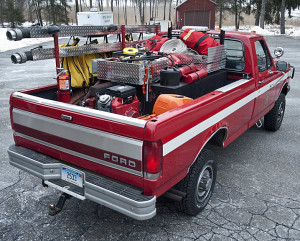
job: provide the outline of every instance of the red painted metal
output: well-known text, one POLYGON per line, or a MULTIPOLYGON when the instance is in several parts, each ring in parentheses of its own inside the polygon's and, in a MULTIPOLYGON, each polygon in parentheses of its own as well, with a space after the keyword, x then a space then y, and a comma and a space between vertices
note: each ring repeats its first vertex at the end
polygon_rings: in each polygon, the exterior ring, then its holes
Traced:
POLYGON ((122 51, 125 47, 125 25, 123 25, 121 26, 122 38, 122 51))
POLYGON ((54 53, 56 65, 56 69, 57 75, 60 71, 59 69, 60 67, 59 51, 58 37, 58 34, 56 33, 53 34, 54 42, 54 53))
MULTIPOLYGON (((127 115, 130 111, 134 111, 138 113, 139 113, 140 102, 139 101, 137 97, 135 96, 131 103, 127 104, 123 103, 124 101, 122 98, 118 97, 117 97, 112 101, 111 105, 112 113, 118 114, 121 115, 127 115)), ((137 117, 140 115, 136 116, 137 117)))
POLYGON ((117 155, 113 153, 90 146, 89 146, 60 137, 56 136, 46 133, 24 126, 18 124, 14 124, 14 130, 17 132, 42 141, 64 148, 92 157, 102 160, 106 162, 114 164, 138 171, 142 171, 141 168, 141 161, 135 160, 131 158, 124 156, 117 155), (129 160, 129 159, 136 164, 135 167, 130 166, 123 163, 117 163, 113 161, 110 159, 105 158, 104 153, 106 154, 113 155, 117 156, 119 158, 123 158, 127 160, 129 160))
POLYGON ((54 42, 54 54, 56 66, 57 80, 57 87, 58 85, 57 92, 57 100, 60 101, 65 100, 62 102, 68 102, 70 101, 70 91, 68 91, 69 93, 62 93, 59 87, 60 86, 59 81, 59 76, 58 76, 61 70, 60 69, 59 49, 58 39, 58 35, 59 34, 55 33, 51 36, 53 36, 54 42))
POLYGON ((16 145, 24 146, 30 149, 35 150, 42 153, 67 162, 78 166, 112 178, 138 187, 143 189, 143 178, 138 176, 121 171, 93 162, 87 160, 79 157, 62 152, 52 148, 23 138, 19 136, 14 135, 14 138, 16 145))
POLYGON ((28 111, 33 113, 63 121, 68 121, 60 119, 62 114, 69 115, 73 117, 72 123, 75 124, 95 129, 103 131, 110 133, 117 134, 128 137, 136 139, 141 140, 143 139, 144 129, 140 127, 133 126, 126 124, 113 121, 80 113, 66 110, 41 104, 23 100, 18 98, 13 98, 13 107, 16 108, 28 111))
MULTIPOLYGON (((256 118, 261 115, 262 112, 267 108, 273 104, 277 98, 276 92, 277 88, 273 88, 261 95, 256 98, 254 111, 253 116, 252 118, 256 118)), ((257 77, 255 81, 257 88, 258 89, 262 88, 265 86, 269 85, 272 81, 276 79, 282 75, 282 73, 276 71, 276 67, 274 63, 272 67, 272 68, 260 73, 256 67, 256 73, 255 73, 257 77)), ((254 49, 255 50, 255 41, 259 41, 260 41, 264 42, 266 47, 267 47, 267 45, 264 41, 264 37, 258 37, 260 38, 255 38, 253 42, 251 42, 253 50, 254 49)), ((254 65, 258 66, 258 62, 257 58, 254 58, 254 65)))
POLYGON ((13 109, 13 98, 12 97, 14 93, 15 92, 11 93, 9 102, 10 104, 10 109, 9 107, 10 115, 10 120, 12 129, 14 130, 13 115, 12 113, 13 109))
POLYGON ((155 26, 155 31, 156 35, 159 35, 159 25, 157 23, 155 26))
POLYGON ((185 23, 185 12, 188 11, 210 11, 210 17, 209 21, 210 25, 209 28, 214 30, 215 26, 215 13, 216 3, 210 0, 188 0, 180 4, 176 9, 176 28, 180 29, 184 26, 188 24, 185 23))

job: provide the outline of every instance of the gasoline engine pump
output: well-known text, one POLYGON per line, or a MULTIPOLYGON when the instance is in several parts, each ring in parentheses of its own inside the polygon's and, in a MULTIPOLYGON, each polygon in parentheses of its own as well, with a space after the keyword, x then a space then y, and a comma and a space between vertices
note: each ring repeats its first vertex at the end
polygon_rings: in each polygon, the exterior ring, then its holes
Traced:
POLYGON ((109 88, 107 88, 106 94, 102 95, 98 95, 98 100, 96 104, 96 109, 104 111, 118 114, 136 118, 140 116, 140 103, 136 95, 136 88, 132 86, 126 85, 116 85, 109 88))

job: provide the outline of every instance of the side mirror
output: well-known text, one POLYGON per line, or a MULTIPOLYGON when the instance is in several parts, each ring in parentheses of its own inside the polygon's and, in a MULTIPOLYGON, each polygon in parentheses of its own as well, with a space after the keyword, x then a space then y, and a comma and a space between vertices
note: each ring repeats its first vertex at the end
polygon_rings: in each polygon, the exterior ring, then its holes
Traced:
POLYGON ((288 68, 288 63, 284 61, 278 61, 276 65, 276 69, 279 71, 284 71, 285 72, 288 68))
POLYGON ((280 58, 282 55, 283 57, 284 51, 282 47, 277 47, 274 51, 274 56, 275 54, 276 58, 280 58))

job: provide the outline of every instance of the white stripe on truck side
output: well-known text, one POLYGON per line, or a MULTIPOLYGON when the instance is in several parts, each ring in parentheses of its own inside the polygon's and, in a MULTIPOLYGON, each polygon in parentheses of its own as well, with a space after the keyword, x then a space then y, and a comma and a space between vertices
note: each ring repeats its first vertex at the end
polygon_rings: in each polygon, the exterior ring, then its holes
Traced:
MULTIPOLYGON (((174 138, 163 145, 163 156, 168 154, 185 143, 201 133, 214 125, 225 118, 239 109, 253 100, 264 93, 278 84, 282 80, 286 79, 290 75, 287 73, 278 78, 261 88, 253 92, 247 96, 221 111, 200 123, 183 133, 174 138)), ((226 92, 232 89, 228 88, 221 92, 226 92)), ((233 85, 233 89, 238 86, 233 85)))

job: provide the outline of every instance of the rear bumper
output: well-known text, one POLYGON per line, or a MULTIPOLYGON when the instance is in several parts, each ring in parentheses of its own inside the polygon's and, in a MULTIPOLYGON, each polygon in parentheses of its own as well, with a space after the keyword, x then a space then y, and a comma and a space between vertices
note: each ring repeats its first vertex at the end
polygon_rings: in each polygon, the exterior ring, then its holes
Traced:
POLYGON ((96 174, 85 169, 79 168, 32 150, 19 146, 11 145, 8 150, 10 164, 44 180, 46 184, 81 200, 88 199, 138 220, 144 220, 149 219, 156 215, 156 196, 144 196, 141 189, 132 186, 104 176, 99 174, 96 174), (84 181, 83 188, 76 186, 65 181, 61 180, 61 166, 74 168, 84 173, 84 181))

